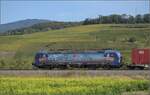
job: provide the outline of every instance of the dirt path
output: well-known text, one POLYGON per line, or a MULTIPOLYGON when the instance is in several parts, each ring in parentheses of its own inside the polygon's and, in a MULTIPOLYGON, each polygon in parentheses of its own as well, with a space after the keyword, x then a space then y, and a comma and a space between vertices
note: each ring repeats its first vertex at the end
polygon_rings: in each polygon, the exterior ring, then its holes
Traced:
POLYGON ((150 92, 145 92, 147 91, 143 92, 145 91, 140 91, 136 92, 126 92, 121 95, 150 95, 150 92))
POLYGON ((150 79, 150 70, 0 70, 0 76, 42 76, 57 77, 57 76, 59 77, 74 76, 93 76, 91 77, 98 76, 125 76, 134 77, 136 78, 141 77, 150 79))

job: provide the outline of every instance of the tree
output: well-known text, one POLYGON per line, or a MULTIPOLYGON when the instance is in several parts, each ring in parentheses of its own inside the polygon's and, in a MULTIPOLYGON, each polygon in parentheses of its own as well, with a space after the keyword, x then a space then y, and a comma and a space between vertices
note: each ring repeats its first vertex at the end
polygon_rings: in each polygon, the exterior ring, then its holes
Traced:
POLYGON ((99 15, 98 19, 99 23, 102 23, 102 17, 104 16, 100 15, 99 15))
POLYGON ((115 23, 116 24, 121 23, 121 16, 119 15, 114 14, 109 16, 110 20, 111 23, 115 23))
POLYGON ((129 22, 129 20, 128 22, 129 16, 125 14, 122 14, 121 17, 121 23, 124 23, 125 24, 129 22))
POLYGON ((150 14, 145 14, 143 18, 145 24, 146 23, 150 23, 150 14))
POLYGON ((135 20, 136 23, 143 23, 143 20, 142 15, 136 15, 135 20))
POLYGON ((101 18, 101 22, 105 24, 112 22, 111 21, 109 17, 110 16, 104 16, 101 18))
POLYGON ((91 19, 87 18, 83 21, 83 25, 87 25, 90 24, 90 20, 91 19))
POLYGON ((136 22, 135 21, 134 17, 130 15, 128 21, 128 23, 132 24, 136 22))

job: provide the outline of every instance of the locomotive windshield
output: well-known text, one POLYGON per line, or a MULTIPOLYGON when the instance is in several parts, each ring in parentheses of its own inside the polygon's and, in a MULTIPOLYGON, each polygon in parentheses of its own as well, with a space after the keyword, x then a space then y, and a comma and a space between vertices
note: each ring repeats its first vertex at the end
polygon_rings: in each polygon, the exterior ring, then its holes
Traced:
POLYGON ((48 55, 45 53, 37 53, 35 57, 35 63, 38 64, 42 63, 46 63, 48 55))
POLYGON ((106 50, 105 53, 105 57, 109 57, 113 58, 114 61, 112 63, 113 65, 117 65, 121 63, 121 57, 122 59, 120 52, 119 51, 111 50, 106 50))

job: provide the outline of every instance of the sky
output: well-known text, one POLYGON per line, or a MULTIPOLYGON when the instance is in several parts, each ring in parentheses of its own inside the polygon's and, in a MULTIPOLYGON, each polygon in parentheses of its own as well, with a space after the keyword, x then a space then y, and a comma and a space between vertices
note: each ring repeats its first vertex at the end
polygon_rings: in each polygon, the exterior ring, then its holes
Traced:
POLYGON ((149 0, 126 0, 128 1, 122 0, 107 0, 109 1, 101 0, 92 1, 88 0, 83 1, 85 0, 79 1, 81 0, 73 1, 63 1, 59 0, 55 1, 51 0, 50 1, 46 0, 45 1, 39 0, 26 1, 24 0, 1 0, 1 24, 9 23, 12 22, 20 20, 29 19, 45 19, 57 21, 80 21, 85 19, 86 18, 93 18, 98 16, 99 15, 121 14, 128 14, 132 15, 149 13, 149 0))

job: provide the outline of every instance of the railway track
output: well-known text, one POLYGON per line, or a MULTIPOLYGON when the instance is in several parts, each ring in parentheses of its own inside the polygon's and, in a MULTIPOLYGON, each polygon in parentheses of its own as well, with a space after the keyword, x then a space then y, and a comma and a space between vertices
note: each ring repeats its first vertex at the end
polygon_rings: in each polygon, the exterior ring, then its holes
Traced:
POLYGON ((56 77, 63 77, 78 76, 76 77, 83 76, 92 76, 90 77, 99 76, 132 76, 130 77, 139 76, 143 76, 150 79, 150 70, 0 70, 0 76, 41 76, 56 77))

